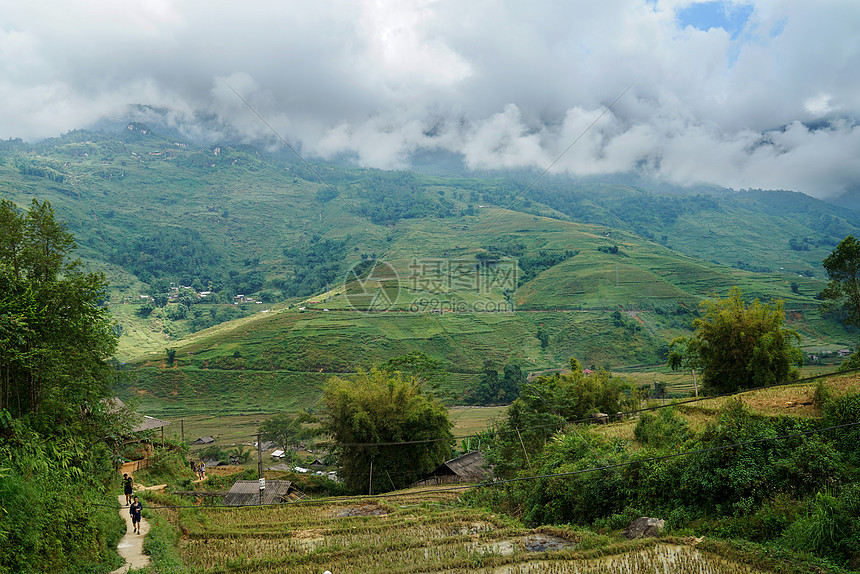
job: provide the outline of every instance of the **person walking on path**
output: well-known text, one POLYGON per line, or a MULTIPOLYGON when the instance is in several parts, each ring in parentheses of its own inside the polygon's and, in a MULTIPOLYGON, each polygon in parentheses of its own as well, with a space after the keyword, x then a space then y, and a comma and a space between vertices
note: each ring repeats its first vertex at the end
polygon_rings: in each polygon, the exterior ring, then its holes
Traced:
POLYGON ((126 506, 129 506, 131 504, 131 500, 133 493, 133 477, 129 475, 124 473, 123 476, 123 484, 124 492, 126 499, 126 506))
POLYGON ((205 479, 205 475, 206 467, 205 463, 201 460, 198 466, 198 475, 200 480, 204 480, 205 479))
POLYGON ((123 505, 124 499, 124 494, 117 495, 117 501, 119 505, 119 514, 126 526, 126 532, 117 545, 117 552, 125 561, 124 565, 111 572, 110 574, 125 574, 131 569, 136 569, 143 568, 150 564, 150 557, 142 551, 145 537, 149 530, 149 523, 145 518, 141 518, 139 526, 140 536, 130 530, 133 523, 129 508, 123 505))
POLYGON ((140 528, 142 505, 139 501, 138 497, 134 495, 133 502, 129 509, 130 514, 132 519, 133 532, 140 534, 140 528))

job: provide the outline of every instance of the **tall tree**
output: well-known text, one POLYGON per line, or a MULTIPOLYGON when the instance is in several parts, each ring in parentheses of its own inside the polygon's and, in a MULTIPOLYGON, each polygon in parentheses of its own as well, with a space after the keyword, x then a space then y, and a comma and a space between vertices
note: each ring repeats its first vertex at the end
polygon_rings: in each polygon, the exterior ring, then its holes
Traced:
POLYGON ((440 403, 423 393, 420 384, 414 380, 404 380, 399 372, 392 373, 374 369, 361 372, 351 379, 333 378, 328 381, 324 396, 325 407, 323 425, 332 438, 340 467, 339 474, 349 489, 355 492, 383 492, 407 486, 442 463, 450 456, 453 437, 447 411, 440 403))
POLYGON ((15 418, 32 412, 36 416, 47 414, 53 423, 68 422, 96 409, 99 401, 110 394, 111 368, 104 362, 113 353, 116 343, 107 309, 103 305, 106 293, 106 283, 102 274, 85 272, 79 260, 70 260, 70 254, 75 245, 74 239, 63 224, 56 221, 50 203, 34 200, 25 214, 9 201, 0 201, 0 410, 7 409, 15 418))
POLYGON ((104 438, 121 436, 131 425, 103 399, 110 396, 114 370, 105 362, 115 348, 116 339, 104 303, 106 282, 101 274, 84 272, 79 261, 69 259, 75 240, 62 223, 57 222, 49 203, 34 200, 25 212, 9 201, 0 201, 0 467, 0 572, 106 571, 111 558, 105 543, 115 535, 115 512, 104 504, 113 498, 109 490, 115 483, 114 458, 104 438))
POLYGON ((680 368, 698 368, 702 371, 703 391, 708 394, 726 393, 783 382, 798 377, 797 370, 792 365, 802 365, 803 356, 800 350, 791 344, 800 340, 798 333, 783 326, 785 316, 781 299, 764 305, 756 299, 748 305, 743 301, 741 290, 736 287, 731 289, 727 298, 716 297, 702 302, 703 317, 693 320, 694 335, 687 337, 677 338, 670 343, 669 366, 676 370, 680 368))
POLYGON ((822 262, 830 280, 827 286, 818 296, 822 301, 822 312, 839 312, 846 323, 860 326, 860 243, 853 235, 849 235, 839 243, 835 249, 822 262))

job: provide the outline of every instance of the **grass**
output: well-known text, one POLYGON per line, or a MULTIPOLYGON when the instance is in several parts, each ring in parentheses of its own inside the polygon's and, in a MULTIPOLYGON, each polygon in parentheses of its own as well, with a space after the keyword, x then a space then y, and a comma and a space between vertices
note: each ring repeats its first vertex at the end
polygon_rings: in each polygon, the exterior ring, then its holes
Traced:
MULTIPOLYGON (((232 508, 202 507, 177 510, 151 510, 154 518, 171 524, 183 536, 173 538, 176 552, 158 551, 176 572, 243 573, 250 574, 331 572, 477 572, 498 573, 533 572, 638 573, 642 572, 717 573, 810 572, 813 566, 783 552, 778 556, 752 544, 718 540, 674 537, 672 533, 655 540, 624 541, 618 531, 596 533, 567 525, 528 528, 513 517, 461 504, 459 500, 462 491, 423 487, 399 491, 384 497, 355 497, 312 499, 280 506, 232 508)), ((813 406, 808 405, 818 381, 739 394, 739 399, 763 416, 797 415, 807 418, 818 416, 813 406)), ((503 413, 503 408, 452 408, 450 417, 457 422, 455 434, 483 429, 503 413)), ((727 398, 714 398, 676 408, 696 431, 713 421, 727 398)), ((241 439, 245 427, 258 421, 250 416, 215 419, 189 418, 187 428, 201 434, 207 425, 219 422, 224 432, 219 440, 241 439)), ((636 419, 605 425, 587 425, 582 431, 631 440, 636 419)), ((834 396, 860 390, 860 375, 832 375, 822 381, 834 396)), ((157 538, 170 542, 170 532, 165 530, 157 538)), ((155 498, 148 505, 168 501, 155 498)))
POLYGON ((636 573, 641 572, 716 572, 751 573, 771 571, 690 546, 678 539, 631 541, 567 527, 524 528, 518 521, 484 510, 457 505, 449 491, 428 489, 400 491, 393 497, 378 499, 313 500, 273 507, 224 509, 214 508, 176 511, 156 511, 183 532, 177 551, 185 568, 197 572, 291 573, 346 572, 485 572, 489 573, 540 572, 636 573))
MULTIPOLYGON (((841 375, 837 374, 815 381, 788 385, 742 393, 728 397, 704 398, 699 402, 677 405, 677 414, 686 420, 692 430, 699 432, 705 429, 708 424, 716 422, 718 414, 728 401, 740 400, 753 411, 761 415, 774 417, 785 416, 805 418, 817 418, 822 415, 814 400, 816 388, 820 381, 831 393, 833 397, 860 391, 860 375, 854 374, 841 375)), ((610 438, 620 438, 632 441, 634 437, 633 431, 636 425, 636 419, 631 419, 600 426, 591 426, 588 431, 610 438)), ((648 401, 648 406, 660 406, 664 404, 673 404, 671 400, 652 400, 648 401)))

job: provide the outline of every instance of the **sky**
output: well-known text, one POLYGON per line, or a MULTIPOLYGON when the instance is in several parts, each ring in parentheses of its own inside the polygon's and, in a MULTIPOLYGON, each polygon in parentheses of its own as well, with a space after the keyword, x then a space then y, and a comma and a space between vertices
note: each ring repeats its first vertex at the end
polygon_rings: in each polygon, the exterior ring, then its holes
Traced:
POLYGON ((215 0, 84 0, 76 3, 53 0, 0 0, 0 137, 36 141, 112 119, 164 122, 191 140, 208 143, 238 141, 274 147, 282 137, 309 159, 348 159, 361 166, 404 170, 420 152, 450 152, 474 169, 528 168, 584 176, 633 172, 677 185, 713 184, 733 188, 790 189, 825 198, 860 189, 860 5, 857 0, 584 0, 330 0, 323 2, 280 0, 231 1, 215 0))

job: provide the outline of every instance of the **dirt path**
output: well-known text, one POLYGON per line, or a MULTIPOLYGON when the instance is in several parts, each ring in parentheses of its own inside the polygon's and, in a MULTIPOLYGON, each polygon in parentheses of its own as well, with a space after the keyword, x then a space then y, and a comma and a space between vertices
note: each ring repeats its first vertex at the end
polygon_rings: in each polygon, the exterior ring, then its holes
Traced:
POLYGON ((143 553, 143 543, 145 535, 149 532, 150 526, 148 522, 145 518, 141 518, 140 529, 141 534, 136 534, 132 532, 132 522, 128 507, 125 504, 125 494, 117 496, 118 501, 121 507, 120 511, 120 516, 124 518, 126 522, 127 532, 119 542, 117 548, 118 554, 126 560, 126 564, 110 573, 111 574, 123 574, 132 569, 142 568, 148 565, 150 560, 148 556, 143 553))

